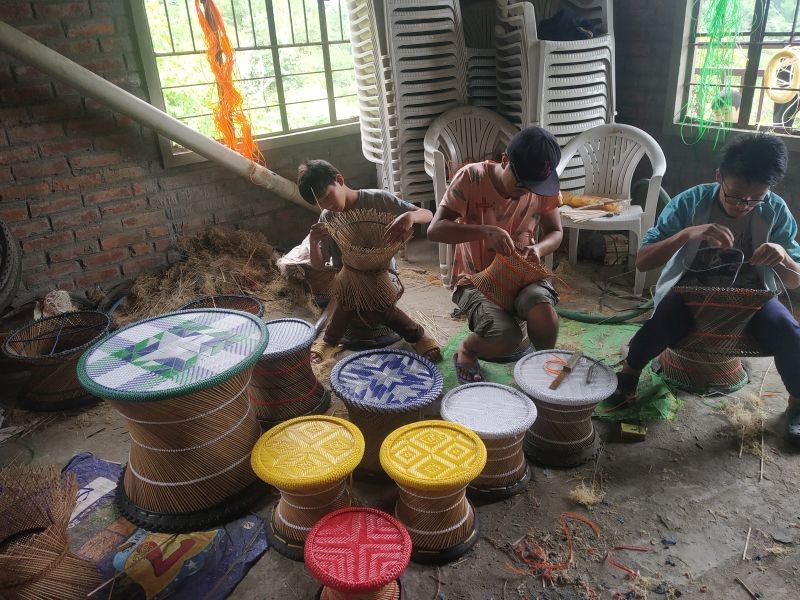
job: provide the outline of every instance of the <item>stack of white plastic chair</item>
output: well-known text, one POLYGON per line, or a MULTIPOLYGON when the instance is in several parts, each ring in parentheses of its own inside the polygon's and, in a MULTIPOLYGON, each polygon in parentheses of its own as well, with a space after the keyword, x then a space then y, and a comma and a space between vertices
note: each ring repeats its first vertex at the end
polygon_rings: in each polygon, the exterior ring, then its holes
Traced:
POLYGON ((525 2, 511 2, 507 0, 497 0, 496 10, 495 33, 497 76, 497 112, 516 126, 522 128, 537 123, 534 104, 538 92, 537 73, 538 64, 535 11, 532 4, 525 2))
MULTIPOLYGON (((513 3, 508 0, 497 0, 498 112, 520 127, 536 124, 554 133, 562 148, 572 139, 586 129, 614 121, 615 109, 614 82, 614 42, 611 0, 535 0, 531 3, 513 3), (604 33, 593 38, 570 41, 552 41, 539 39, 536 26, 543 20, 551 17, 561 9, 571 10, 582 19, 595 22, 604 33)), ((584 166, 577 160, 565 168, 562 178, 561 190, 574 190, 583 188, 584 166)))
POLYGON ((391 80, 387 78, 386 61, 381 55, 380 32, 375 13, 373 0, 346 0, 350 25, 350 35, 356 78, 363 154, 367 160, 377 164, 382 187, 394 193, 399 192, 399 154, 396 122, 394 122, 394 109, 390 92, 391 80))
POLYGON ((464 30, 463 30, 467 56, 467 80, 469 104, 495 110, 497 106, 497 82, 495 36, 495 0, 482 0, 470 2, 462 7, 464 30))
POLYGON ((391 67, 391 89, 397 122, 397 139, 400 159, 399 164, 400 193, 405 200, 433 207, 435 202, 432 182, 425 169, 423 139, 428 128, 436 117, 449 109, 467 103, 466 58, 460 9, 458 0, 395 0, 385 4, 386 33, 391 67))

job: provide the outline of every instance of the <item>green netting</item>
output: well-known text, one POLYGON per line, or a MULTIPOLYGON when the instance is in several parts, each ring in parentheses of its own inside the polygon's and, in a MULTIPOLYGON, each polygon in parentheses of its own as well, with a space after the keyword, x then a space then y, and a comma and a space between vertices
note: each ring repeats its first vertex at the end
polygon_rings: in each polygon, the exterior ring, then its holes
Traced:
MULTIPOLYGON (((640 326, 633 324, 612 325, 590 324, 561 319, 557 347, 567 349, 582 349, 585 354, 612 366, 623 358, 623 348, 640 326)), ((601 403, 595 412, 595 417, 605 420, 641 422, 659 420, 673 420, 683 403, 671 390, 661 377, 648 366, 642 373, 639 388, 639 401, 632 407, 611 411, 612 406, 607 402, 601 403)), ((439 367, 443 374, 446 392, 458 385, 452 358, 460 343, 469 332, 466 326, 447 341, 443 349, 444 359, 439 367)), ((484 380, 516 387, 513 376, 514 363, 506 364, 495 364, 481 360, 481 369, 484 380)))

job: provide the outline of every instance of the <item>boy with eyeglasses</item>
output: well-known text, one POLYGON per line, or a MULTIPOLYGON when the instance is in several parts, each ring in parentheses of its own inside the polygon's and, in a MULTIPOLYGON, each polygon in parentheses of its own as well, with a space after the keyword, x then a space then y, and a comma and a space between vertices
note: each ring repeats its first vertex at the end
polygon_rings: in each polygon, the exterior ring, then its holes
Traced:
MULTIPOLYGON (((618 376, 617 399, 634 402, 640 371, 664 350, 686 337, 692 328, 692 316, 680 297, 672 291, 674 285, 733 286, 781 291, 800 287, 800 246, 795 239, 798 227, 785 202, 770 189, 782 180, 787 169, 788 156, 784 142, 772 135, 755 134, 736 137, 724 148, 715 183, 698 185, 676 196, 662 212, 655 226, 644 235, 635 266, 642 271, 664 266, 656 288, 654 314, 632 338, 628 355, 618 376), (715 247, 721 252, 705 252, 715 247)), ((765 352, 771 355, 789 394, 789 404, 786 415, 785 434, 790 443, 800 446, 800 324, 778 298, 772 298, 751 319, 745 331, 757 340, 765 352)))
POLYGON ((458 381, 463 384, 482 380, 478 356, 497 358, 510 355, 522 340, 518 319, 526 322, 529 339, 537 349, 553 348, 557 339, 558 317, 554 309, 559 297, 548 278, 525 286, 517 295, 512 311, 506 311, 483 295, 472 283, 471 276, 489 267, 497 253, 507 256, 515 250, 538 262, 558 248, 562 238, 562 229, 559 214, 559 180, 556 170, 562 154, 557 141, 550 132, 538 127, 527 127, 513 136, 499 162, 488 160, 465 165, 453 176, 428 229, 428 240, 456 245, 453 269, 455 288, 452 299, 467 317, 471 334, 464 339, 453 357, 458 381))

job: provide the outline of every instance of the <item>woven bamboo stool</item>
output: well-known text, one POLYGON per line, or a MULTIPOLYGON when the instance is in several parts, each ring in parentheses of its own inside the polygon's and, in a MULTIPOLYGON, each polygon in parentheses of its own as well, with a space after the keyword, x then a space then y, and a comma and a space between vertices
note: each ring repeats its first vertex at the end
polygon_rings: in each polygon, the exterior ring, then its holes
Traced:
POLYGON ((249 296, 239 295, 213 295, 196 298, 183 306, 178 310, 214 308, 233 310, 237 310, 250 313, 263 318, 264 310, 264 305, 257 299, 249 296))
POLYGON ((401 600, 404 596, 399 578, 408 565, 412 546, 410 537, 404 526, 389 515, 373 508, 354 507, 340 509, 321 518, 309 533, 305 546, 305 564, 310 572, 323 586, 316 596, 316 600, 401 600))
POLYGON ((316 332, 311 324, 299 319, 287 318, 270 321, 266 323, 269 334, 269 343, 254 369, 248 393, 259 420, 268 428, 288 419, 311 414, 324 414, 330 406, 330 394, 320 383, 311 368, 310 353, 316 332))
POLYGON ((258 317, 244 312, 208 309, 179 311, 140 321, 117 331, 87 351, 78 364, 80 383, 90 392, 104 398, 126 419, 131 440, 130 458, 117 487, 117 502, 123 515, 149 530, 170 532, 194 531, 225 521, 242 512, 265 491, 265 487, 254 475, 247 460, 261 430, 246 394, 252 368, 266 346, 268 338, 266 327, 258 317))
POLYGON ((365 437, 365 454, 356 474, 367 478, 385 476, 380 463, 380 447, 385 437, 401 426, 421 419, 423 409, 439 398, 443 387, 443 376, 432 362, 412 352, 396 349, 380 349, 361 352, 348 356, 337 363, 330 375, 331 386, 335 394, 340 397, 348 410, 349 419, 359 427, 365 437))
POLYGON ((740 357, 703 353, 667 348, 658 358, 658 363, 660 367, 660 374, 667 383, 691 393, 700 394, 711 392, 729 393, 740 389, 748 383, 749 379, 740 357))
POLYGON ((399 496, 395 506, 395 516, 407 527, 413 543, 412 561, 423 564, 444 564, 455 560, 467 552, 479 538, 479 520, 474 508, 465 497, 466 486, 481 473, 486 463, 486 449, 480 438, 466 427, 445 421, 432 420, 409 424, 397 429, 384 440, 380 454, 381 464, 386 472, 396 483, 399 489, 399 496))
POLYGON ((3 345, 4 355, 26 365, 31 374, 21 393, 20 400, 23 408, 40 411, 57 411, 77 408, 101 401, 98 397, 87 392, 79 383, 76 368, 82 353, 90 346, 107 333, 111 323, 110 318, 105 313, 93 311, 82 311, 66 313, 46 318, 24 326, 10 334, 3 345))
POLYGON ((275 426, 260 437, 252 452, 251 465, 258 477, 277 488, 282 496, 273 506, 268 533, 271 545, 281 554, 291 559, 302 561, 305 540, 313 525, 322 517, 340 508, 351 506, 352 499, 350 476, 362 458, 364 450, 364 438, 356 426, 340 418, 319 415, 295 418, 275 426))
POLYGON ((591 419, 596 405, 612 395, 616 388, 616 375, 611 369, 599 362, 585 356, 580 359, 570 375, 554 390, 548 389, 555 376, 546 371, 546 363, 554 359, 568 361, 574 352, 563 350, 546 350, 533 353, 520 360, 515 367, 514 377, 517 384, 535 403, 538 415, 525 437, 524 446, 526 455, 537 464, 550 467, 573 467, 584 463, 595 456, 601 444, 591 419))
POLYGON ((540 280, 553 276, 553 272, 542 263, 530 261, 515 250, 509 257, 498 253, 487 268, 471 277, 473 284, 487 298, 505 310, 511 310, 514 305, 514 301, 518 293, 525 287, 540 280))
POLYGON ((467 494, 474 498, 497 499, 509 497, 525 490, 530 482, 531 474, 522 447, 525 434, 537 418, 536 407, 530 399, 519 391, 507 386, 486 382, 478 382, 460 386, 450 391, 442 400, 441 415, 444 420, 457 423, 474 431, 485 443, 487 454, 486 465, 482 472, 467 488, 467 494))

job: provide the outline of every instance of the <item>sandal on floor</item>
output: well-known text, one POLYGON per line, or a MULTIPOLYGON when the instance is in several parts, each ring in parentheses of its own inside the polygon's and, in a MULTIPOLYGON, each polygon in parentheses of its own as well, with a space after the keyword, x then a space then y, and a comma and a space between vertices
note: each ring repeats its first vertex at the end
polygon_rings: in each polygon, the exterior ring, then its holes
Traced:
POLYGON ((787 442, 800 449, 800 405, 794 405, 787 408, 785 416, 785 435, 787 442))
POLYGON ((455 372, 458 382, 462 385, 484 381, 479 366, 470 366, 458 362, 458 351, 453 356, 453 360, 455 368, 455 372), (460 375, 460 371, 469 374, 469 379, 465 378, 460 375))
POLYGON ((416 353, 435 363, 442 360, 441 350, 439 344, 431 337, 427 335, 423 335, 423 337, 415 343, 413 345, 416 353))
POLYGON ((315 364, 325 362, 333 358, 344 349, 339 345, 335 345, 327 343, 322 340, 319 340, 312 344, 310 352, 311 352, 311 362, 315 364))

